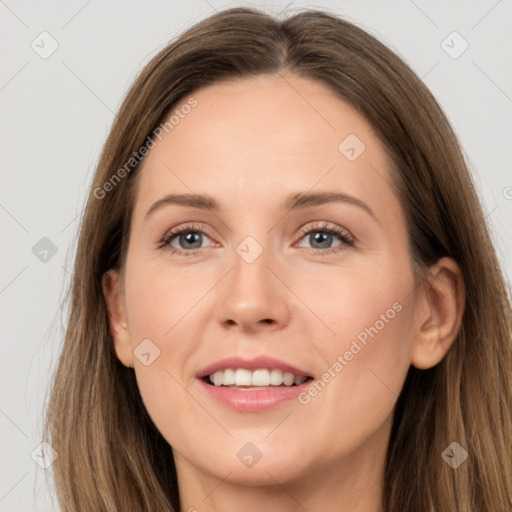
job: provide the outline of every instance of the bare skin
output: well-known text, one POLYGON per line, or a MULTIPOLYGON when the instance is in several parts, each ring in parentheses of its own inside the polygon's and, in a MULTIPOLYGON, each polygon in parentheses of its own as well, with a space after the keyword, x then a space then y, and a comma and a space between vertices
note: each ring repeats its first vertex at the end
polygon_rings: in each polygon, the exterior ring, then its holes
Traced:
POLYGON ((157 428, 172 446, 178 473, 182 511, 321 511, 380 512, 381 483, 393 409, 410 365, 428 369, 442 360, 459 330, 464 305, 464 285, 459 267, 452 259, 442 258, 433 269, 428 287, 415 287, 402 208, 393 191, 387 154, 365 119, 321 84, 288 74, 263 76, 209 86, 193 94, 199 104, 147 154, 140 176, 124 273, 109 271, 102 279, 116 352, 121 362, 134 368, 144 403, 157 428), (268 354, 306 370, 318 380, 331 368, 332 379, 315 395, 287 401, 270 410, 243 413, 211 400, 195 376, 203 367, 232 354, 250 358, 268 354), (290 193, 338 192, 361 200, 372 210, 346 202, 331 202, 288 211, 282 207, 290 193), (168 203, 145 216, 153 204, 169 194, 209 194, 220 204, 218 212, 168 203), (173 228, 191 224, 199 234, 196 245, 185 237, 190 230, 174 237, 168 247, 157 248, 159 240, 173 228), (160 349, 160 355, 147 367, 132 352, 146 338, 160 349), (337 147, 351 133, 364 143, 365 150, 352 162, 337 147), (242 463, 236 454, 249 441, 263 454, 251 468, 242 463), (250 236, 263 251, 249 264, 236 250, 250 236), (378 332, 354 356, 344 356, 360 334, 374 325, 378 332), (325 232, 324 224, 352 238, 353 245, 325 232), (341 372, 332 369, 340 354, 345 360, 341 372))

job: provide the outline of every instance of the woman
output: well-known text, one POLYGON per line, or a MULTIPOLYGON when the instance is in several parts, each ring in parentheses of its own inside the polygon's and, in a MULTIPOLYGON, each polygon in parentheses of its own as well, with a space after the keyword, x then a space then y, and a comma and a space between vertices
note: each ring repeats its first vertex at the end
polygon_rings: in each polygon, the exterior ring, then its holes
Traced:
POLYGON ((94 177, 80 234, 71 293, 71 314, 47 415, 47 439, 59 455, 53 466, 60 504, 67 511, 217 511, 246 510, 455 511, 474 512, 510 510, 512 506, 512 370, 510 301, 481 207, 456 136, 432 94, 404 62, 380 42, 355 25, 324 12, 308 10, 281 21, 251 8, 222 11, 192 27, 153 58, 132 85, 110 132, 94 177))

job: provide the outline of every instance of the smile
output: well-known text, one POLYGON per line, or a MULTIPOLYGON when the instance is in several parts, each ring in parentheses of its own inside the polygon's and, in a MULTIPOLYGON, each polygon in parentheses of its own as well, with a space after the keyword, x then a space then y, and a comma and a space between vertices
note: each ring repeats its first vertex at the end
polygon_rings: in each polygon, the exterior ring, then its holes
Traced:
POLYGON ((295 375, 290 372, 284 372, 279 369, 256 369, 254 372, 243 368, 233 369, 229 368, 224 370, 217 371, 206 378, 215 386, 227 386, 231 389, 259 389, 266 388, 270 386, 287 386, 285 387, 297 386, 305 382, 309 377, 302 375, 295 375))
POLYGON ((243 412, 260 412, 272 409, 286 401, 297 397, 310 383, 313 379, 312 373, 276 358, 264 355, 260 355, 252 359, 246 359, 236 355, 221 360, 207 366, 196 375, 198 383, 203 391, 207 393, 208 397, 228 408, 243 412))

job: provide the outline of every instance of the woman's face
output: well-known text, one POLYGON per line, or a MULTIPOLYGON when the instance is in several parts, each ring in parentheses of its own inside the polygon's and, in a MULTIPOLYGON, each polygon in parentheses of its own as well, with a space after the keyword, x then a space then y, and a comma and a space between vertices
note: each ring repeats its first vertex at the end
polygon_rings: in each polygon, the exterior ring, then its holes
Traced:
POLYGON ((403 213, 392 188, 388 156, 366 120, 322 85, 293 75, 268 75, 209 86, 192 94, 198 105, 180 111, 182 115, 147 154, 139 179, 124 276, 125 336, 116 337, 116 351, 125 364, 133 364, 143 401, 154 423, 173 448, 179 473, 192 475, 196 472, 235 482, 287 482, 337 475, 349 466, 370 472, 385 453, 393 409, 408 370, 416 329, 413 276, 403 213), (270 379, 291 379, 286 365, 294 367, 299 386, 268 387, 270 379), (234 370, 216 374, 217 386, 206 383, 200 376, 216 371, 234 370), (260 356, 276 359, 271 361, 251 362, 260 356), (254 381, 258 389, 241 387, 254 381), (183 227, 181 236, 168 233, 183 227), (229 357, 242 360, 221 362, 229 357), (181 195, 193 200, 186 204, 181 195))

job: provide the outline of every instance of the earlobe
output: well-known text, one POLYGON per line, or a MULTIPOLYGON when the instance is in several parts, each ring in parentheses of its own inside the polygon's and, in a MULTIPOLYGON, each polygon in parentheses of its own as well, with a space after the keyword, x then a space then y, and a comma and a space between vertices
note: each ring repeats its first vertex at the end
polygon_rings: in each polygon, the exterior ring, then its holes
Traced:
POLYGON ((104 274, 102 278, 102 286, 104 298, 107 305, 109 321, 109 325, 116 353, 120 361, 127 367, 133 367, 133 353, 131 343, 131 338, 127 321, 123 299, 122 282, 119 271, 111 269, 104 274))
POLYGON ((465 288, 463 276, 459 266, 452 258, 444 257, 435 264, 419 295, 417 306, 417 315, 416 338, 412 347, 411 364, 419 369, 427 369, 433 367, 441 361, 457 337, 462 321, 465 305, 465 288))

